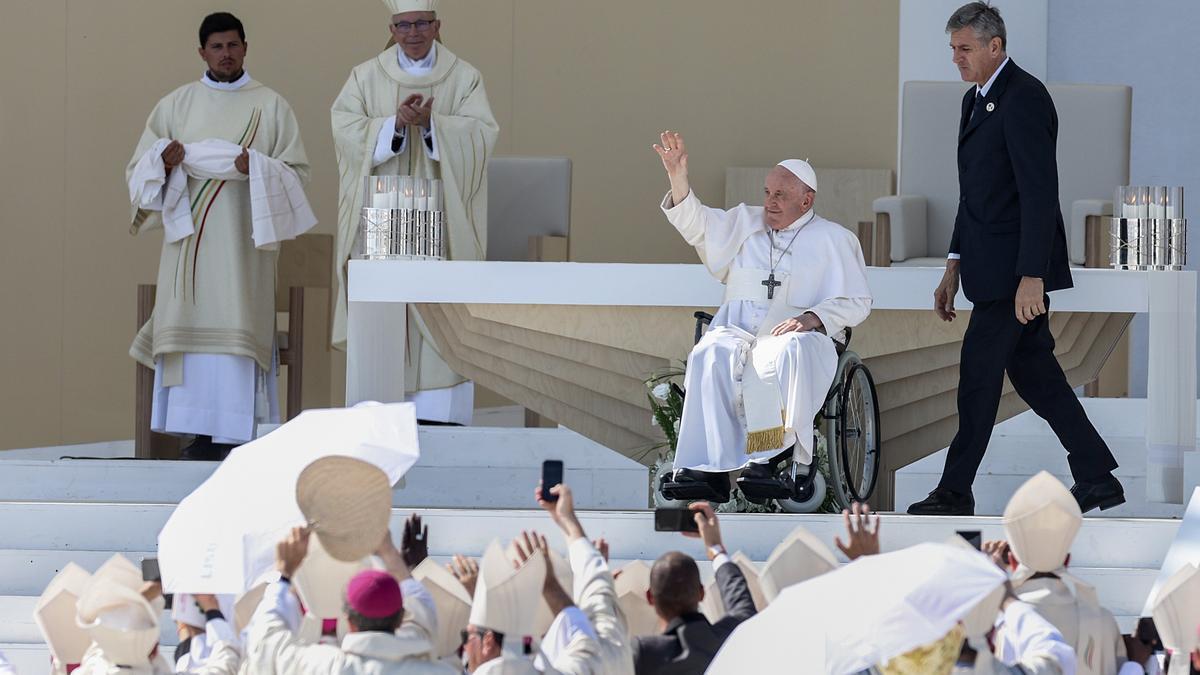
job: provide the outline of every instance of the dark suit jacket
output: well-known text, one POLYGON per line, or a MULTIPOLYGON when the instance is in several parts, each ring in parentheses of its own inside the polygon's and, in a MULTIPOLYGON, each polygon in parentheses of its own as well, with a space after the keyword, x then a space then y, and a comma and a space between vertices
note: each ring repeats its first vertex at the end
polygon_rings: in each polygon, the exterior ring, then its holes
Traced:
POLYGON ((746 580, 737 564, 725 564, 716 571, 716 579, 727 614, 714 624, 698 612, 679 617, 670 622, 662 635, 638 637, 633 645, 636 675, 680 675, 701 674, 706 670, 725 640, 739 624, 753 616, 757 612, 746 580))
POLYGON ((949 251, 961 255, 960 272, 964 293, 973 303, 1013 298, 1021 276, 1042 277, 1046 292, 1072 287, 1063 221, 1059 205, 1056 147, 1058 119, 1052 99, 1044 85, 1010 60, 1000 71, 980 105, 976 106, 976 87, 972 86, 963 97, 958 148, 960 201, 949 251))

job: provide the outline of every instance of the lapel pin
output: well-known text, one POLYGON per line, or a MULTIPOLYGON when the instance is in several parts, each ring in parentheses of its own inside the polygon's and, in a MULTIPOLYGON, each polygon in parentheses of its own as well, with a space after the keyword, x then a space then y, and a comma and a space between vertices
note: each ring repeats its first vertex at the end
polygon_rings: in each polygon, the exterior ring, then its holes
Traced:
POLYGON ((994 111, 995 107, 995 103, 993 102, 988 102, 986 106, 986 112, 990 112, 994 111))

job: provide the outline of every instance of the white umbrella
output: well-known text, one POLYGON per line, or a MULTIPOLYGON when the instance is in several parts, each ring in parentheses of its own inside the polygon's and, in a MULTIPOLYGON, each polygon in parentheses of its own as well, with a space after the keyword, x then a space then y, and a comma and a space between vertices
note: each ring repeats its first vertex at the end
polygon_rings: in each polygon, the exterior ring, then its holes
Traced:
POLYGON ((414 405, 404 403, 339 409, 309 410, 263 437, 236 448, 217 470, 177 507, 158 537, 160 567, 165 592, 241 594, 263 580, 273 568, 275 544, 291 527, 305 523, 295 498, 296 482, 303 469, 316 459, 334 454, 358 458, 381 468, 393 486, 418 459, 419 453, 414 405))
POLYGON ((735 629, 706 672, 742 675, 747 672, 852 674, 859 672, 941 638, 1008 577, 982 553, 944 544, 926 543, 891 553, 864 557, 837 570, 787 588, 762 612, 735 629))

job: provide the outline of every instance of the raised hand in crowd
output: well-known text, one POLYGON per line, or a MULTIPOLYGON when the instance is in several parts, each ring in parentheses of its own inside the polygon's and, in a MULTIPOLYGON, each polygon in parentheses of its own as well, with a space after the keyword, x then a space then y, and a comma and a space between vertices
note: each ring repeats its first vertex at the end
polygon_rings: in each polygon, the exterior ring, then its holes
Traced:
POLYGON ((447 569, 455 576, 464 587, 469 595, 473 596, 479 572, 478 564, 471 558, 457 554, 455 554, 452 561, 446 565, 447 569))
POLYGON ((536 555, 544 557, 546 564, 546 572, 542 591, 544 598, 555 616, 563 609, 574 604, 569 593, 562 588, 554 571, 549 551, 550 550, 546 537, 535 532, 524 531, 514 541, 517 557, 514 561, 514 567, 519 567, 536 555))
MULTIPOLYGON (((395 546, 389 528, 385 533, 382 540, 374 553, 381 561, 388 572, 400 582, 411 577, 411 570, 403 553, 395 546)), ((405 533, 407 534, 409 525, 412 521, 410 517, 405 526, 405 533)))
POLYGON ((564 483, 550 488, 550 493, 558 499, 554 501, 547 501, 542 498, 542 484, 540 480, 535 491, 535 498, 539 506, 549 514, 552 519, 563 531, 569 543, 578 538, 586 538, 586 535, 575 513, 572 491, 564 483))
POLYGON ((881 549, 879 536, 881 521, 878 514, 873 514, 869 505, 856 502, 849 509, 843 510, 843 518, 847 533, 846 543, 842 541, 841 537, 835 537, 835 543, 839 550, 851 561, 863 556, 879 554, 881 549))
POLYGON ((593 545, 605 561, 605 562, 609 562, 609 545, 606 539, 602 537, 593 541, 593 545))
POLYGON ((405 522, 400 549, 405 562, 409 568, 413 569, 428 557, 428 525, 422 526, 421 517, 414 512, 405 522))
POLYGON ((694 512, 694 518, 698 528, 698 533, 684 532, 684 536, 701 539, 706 549, 710 561, 718 554, 725 552, 718 518, 712 506, 707 502, 695 502, 689 505, 689 509, 694 512))
POLYGON ((296 572, 306 556, 308 551, 309 540, 311 532, 307 527, 293 527, 286 537, 276 544, 276 570, 284 577, 290 579, 296 572))
POLYGON ((983 542, 980 550, 991 558, 994 563, 1003 570, 1007 572, 1009 565, 1009 556, 1010 548, 1008 542, 1003 540, 991 540, 983 542))

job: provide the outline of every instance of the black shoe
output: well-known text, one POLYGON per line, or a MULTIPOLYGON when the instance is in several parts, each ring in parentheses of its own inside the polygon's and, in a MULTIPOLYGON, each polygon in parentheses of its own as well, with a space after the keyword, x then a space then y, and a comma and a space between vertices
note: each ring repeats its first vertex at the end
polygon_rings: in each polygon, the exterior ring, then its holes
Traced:
POLYGON ((665 498, 671 500, 703 500, 718 503, 729 502, 731 489, 728 474, 707 472, 684 468, 675 470, 662 476, 659 488, 665 498))
POLYGON ((738 487, 749 502, 757 504, 764 504, 771 499, 781 499, 792 498, 794 491, 794 484, 789 472, 785 471, 773 461, 765 463, 751 463, 742 473, 736 481, 738 487))
POLYGON ((191 443, 181 449, 179 457, 181 460, 192 461, 220 461, 219 451, 215 446, 210 435, 196 435, 191 443))
POLYGON ((926 499, 913 504, 908 508, 907 513, 913 515, 970 516, 974 515, 975 502, 971 493, 961 494, 939 486, 932 491, 926 499))
POLYGON ((1070 491, 1075 498, 1080 507, 1081 512, 1086 513, 1098 507, 1104 510, 1118 506, 1126 501, 1121 483, 1113 475, 1109 474, 1098 479, 1077 481, 1070 491))

